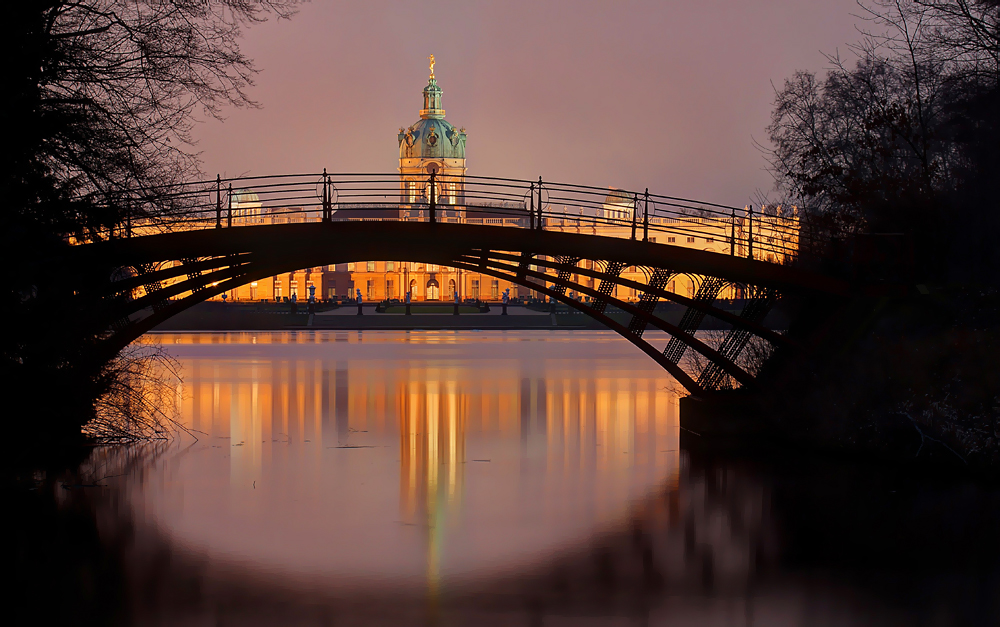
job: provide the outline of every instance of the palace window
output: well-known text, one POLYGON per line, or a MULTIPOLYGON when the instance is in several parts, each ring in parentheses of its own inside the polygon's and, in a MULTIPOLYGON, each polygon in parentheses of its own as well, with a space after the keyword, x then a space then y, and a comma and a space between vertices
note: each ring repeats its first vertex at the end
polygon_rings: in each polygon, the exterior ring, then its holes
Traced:
POLYGON ((368 300, 374 300, 375 296, 374 281, 370 279, 366 281, 366 296, 368 300))
POLYGON ((695 242, 695 238, 693 237, 687 237, 687 243, 693 243, 695 242))
POLYGON ((290 296, 296 296, 297 298, 298 292, 298 284, 297 280, 294 280, 290 281, 290 296))
POLYGON ((394 281, 392 280, 386 280, 386 298, 395 298, 396 296, 394 281))
POLYGON ((350 262, 346 265, 348 265, 348 271, 353 273, 356 269, 356 263, 354 262, 350 262))
POLYGON ((676 239, 675 237, 668 237, 667 240, 668 243, 675 243, 676 239))
POLYGON ((395 262, 393 261, 387 261, 385 265, 386 266, 386 270, 387 272, 391 272, 395 271, 395 262))
POLYGON ((373 261, 368 261, 367 264, 367 268, 366 268, 368 272, 375 272, 376 270, 375 262, 373 261))
POLYGON ((495 279, 491 283, 491 299, 499 299, 499 281, 495 279))
POLYGON ((472 292, 471 297, 478 300, 480 295, 479 282, 478 280, 472 280, 471 290, 472 292))
POLYGON ((427 264, 427 272, 438 272, 440 267, 436 264, 427 264))

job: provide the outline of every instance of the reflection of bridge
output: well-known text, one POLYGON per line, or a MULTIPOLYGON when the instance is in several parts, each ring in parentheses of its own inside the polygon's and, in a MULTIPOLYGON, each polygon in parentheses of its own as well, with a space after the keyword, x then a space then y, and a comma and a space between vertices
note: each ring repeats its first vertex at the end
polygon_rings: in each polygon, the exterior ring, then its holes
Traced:
POLYGON ((611 212, 603 205, 608 190, 542 182, 469 177, 441 199, 433 172, 418 197, 412 189, 400 189, 397 175, 337 176, 323 174, 192 184, 148 195, 168 209, 155 219, 130 216, 112 236, 75 246, 70 266, 90 272, 98 268, 110 278, 101 297, 109 327, 108 351, 110 355, 158 324, 194 304, 247 283, 292 270, 366 259, 418 262, 473 271, 524 286, 591 316, 635 344, 694 394, 753 385, 755 373, 743 353, 750 342, 761 341, 772 347, 789 346, 791 341, 763 325, 763 319, 779 298, 791 296, 845 296, 850 287, 843 281, 796 267, 793 263, 800 250, 818 247, 801 232, 797 218, 749 211, 639 192, 617 192, 621 200, 611 212), (715 229, 728 255, 656 242, 674 239, 704 228, 715 229), (712 345, 695 335, 706 315, 715 317, 731 328, 712 345), (697 292, 686 297, 666 289, 671 278, 678 275, 701 276, 697 292), (660 299, 687 307, 680 321, 669 322, 655 314, 660 299), (715 302, 724 288, 743 296, 739 314, 719 307, 715 302), (586 234, 586 226, 618 226, 625 238, 586 234), (665 331, 671 338, 662 347, 642 337, 648 327, 665 331), (253 190, 257 200, 251 207, 234 200, 238 190, 253 190), (615 296, 618 286, 642 295, 630 303, 615 296), (627 267, 641 268, 644 282, 623 276, 627 267), (608 314, 610 305, 629 316, 628 324, 608 314), (690 348, 697 359, 683 359, 690 348))

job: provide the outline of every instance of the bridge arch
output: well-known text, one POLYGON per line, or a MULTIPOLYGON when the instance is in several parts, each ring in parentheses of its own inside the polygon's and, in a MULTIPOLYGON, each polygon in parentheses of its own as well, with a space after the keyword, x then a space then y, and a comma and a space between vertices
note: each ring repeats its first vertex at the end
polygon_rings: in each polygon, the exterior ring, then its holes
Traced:
POLYGON ((787 338, 761 325, 762 317, 779 295, 806 292, 842 293, 847 287, 836 281, 783 266, 664 244, 592 235, 473 224, 359 221, 274 224, 158 234, 78 246, 79 264, 100 264, 109 268, 132 266, 136 275, 110 281, 107 291, 109 333, 105 343, 110 355, 166 319, 196 303, 246 283, 285 272, 361 259, 426 263, 469 270, 521 285, 576 309, 616 331, 664 367, 689 391, 703 394, 726 385, 753 386, 753 374, 738 365, 738 357, 747 336, 757 336, 776 346, 791 345, 787 338), (715 307, 713 303, 721 286, 735 283, 750 286, 753 297, 740 315, 715 307), (738 337, 714 348, 695 336, 703 317, 712 316, 727 323, 738 337), (685 274, 704 277, 694 297, 670 292, 664 278, 685 274), (685 306, 681 322, 673 324, 656 315, 656 304, 662 300, 685 306), (696 351, 708 364, 702 372, 689 372, 680 362, 686 350, 696 351), (670 337, 666 347, 654 346, 643 334, 648 327, 665 331, 670 337), (628 266, 643 268, 644 282, 622 277, 621 269, 628 266), (633 302, 614 296, 614 287, 628 287, 641 297, 633 302))

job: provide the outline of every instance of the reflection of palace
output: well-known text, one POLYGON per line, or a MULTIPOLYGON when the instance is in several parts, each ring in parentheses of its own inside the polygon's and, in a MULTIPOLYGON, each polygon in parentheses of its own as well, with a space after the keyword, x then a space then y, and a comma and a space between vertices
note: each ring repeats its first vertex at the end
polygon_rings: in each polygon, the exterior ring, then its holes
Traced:
MULTIPOLYGON (((230 291, 226 296, 232 300, 286 299, 294 295, 299 300, 306 299, 312 286, 317 298, 352 297, 359 289, 367 301, 404 297, 408 290, 415 301, 453 300, 456 290, 461 299, 498 300, 507 287, 515 297, 537 296, 534 290, 475 272, 427 264, 386 260, 359 262, 309 268, 263 279, 230 291)), ((478 209, 473 217, 461 209, 466 171, 466 129, 453 127, 445 118, 441 93, 432 69, 417 122, 398 131, 400 204, 393 206, 389 220, 425 220, 430 174, 434 172, 439 221, 522 226, 525 220, 514 215, 525 208, 520 203, 497 204, 496 214, 478 209)), ((658 232, 650 241, 729 254, 731 221, 693 216, 689 218, 649 218, 652 227, 674 229, 676 234, 658 232)), ((629 239, 635 202, 625 191, 610 189, 599 212, 605 223, 582 225, 575 221, 546 217, 544 229, 629 239)), ((763 215, 754 220, 755 258, 778 262, 797 245, 797 236, 786 219, 763 215)), ((269 213, 252 191, 238 190, 233 197, 233 225, 304 221, 302 213, 294 216, 269 213)), ((387 220, 386 207, 338 204, 335 220, 387 220)), ((678 275, 668 283, 667 290, 693 297, 701 277, 678 275)), ((631 266, 622 271, 622 278, 645 283, 648 277, 642 268, 631 266)), ((614 296, 624 300, 636 300, 641 296, 635 289, 616 286, 614 296)), ((580 260, 581 267, 594 270, 594 261, 580 260)), ((584 279, 585 286, 597 288, 597 281, 584 279)), ((589 299, 571 290, 568 296, 589 299)), ((720 296, 735 297, 730 288, 720 296)), ((745 256, 742 245, 734 253, 745 256)), ((737 238, 741 237, 741 227, 737 226, 737 238)), ((319 211, 311 218, 320 219, 319 211)))

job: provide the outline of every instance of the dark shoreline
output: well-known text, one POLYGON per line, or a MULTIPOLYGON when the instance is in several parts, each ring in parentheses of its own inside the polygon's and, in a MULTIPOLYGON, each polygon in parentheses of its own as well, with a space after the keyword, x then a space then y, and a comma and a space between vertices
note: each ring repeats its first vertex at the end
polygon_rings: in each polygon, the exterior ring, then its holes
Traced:
MULTIPOLYGON (((356 316, 356 305, 342 305, 338 307, 320 304, 311 318, 306 305, 299 306, 293 315, 289 304, 258 304, 203 302, 171 318, 154 328, 152 333, 171 332, 332 330, 520 330, 545 329, 576 330, 607 330, 606 326, 584 314, 562 305, 555 306, 554 312, 544 310, 542 306, 511 305, 507 316, 500 315, 500 306, 494 304, 490 313, 462 313, 458 315, 442 313, 421 313, 421 305, 414 305, 410 316, 397 313, 377 313, 375 303, 363 305, 364 315, 356 316)), ((657 315, 672 324, 678 323, 687 308, 680 306, 661 305, 656 311, 657 315)), ((764 321, 771 329, 787 328, 787 318, 782 311, 775 311, 764 321)), ((632 315, 609 307, 606 315, 626 326, 630 323, 632 315)), ((708 316, 703 325, 703 330, 724 330, 730 327, 708 316)), ((738 305, 733 307, 735 313, 739 313, 738 305)))

